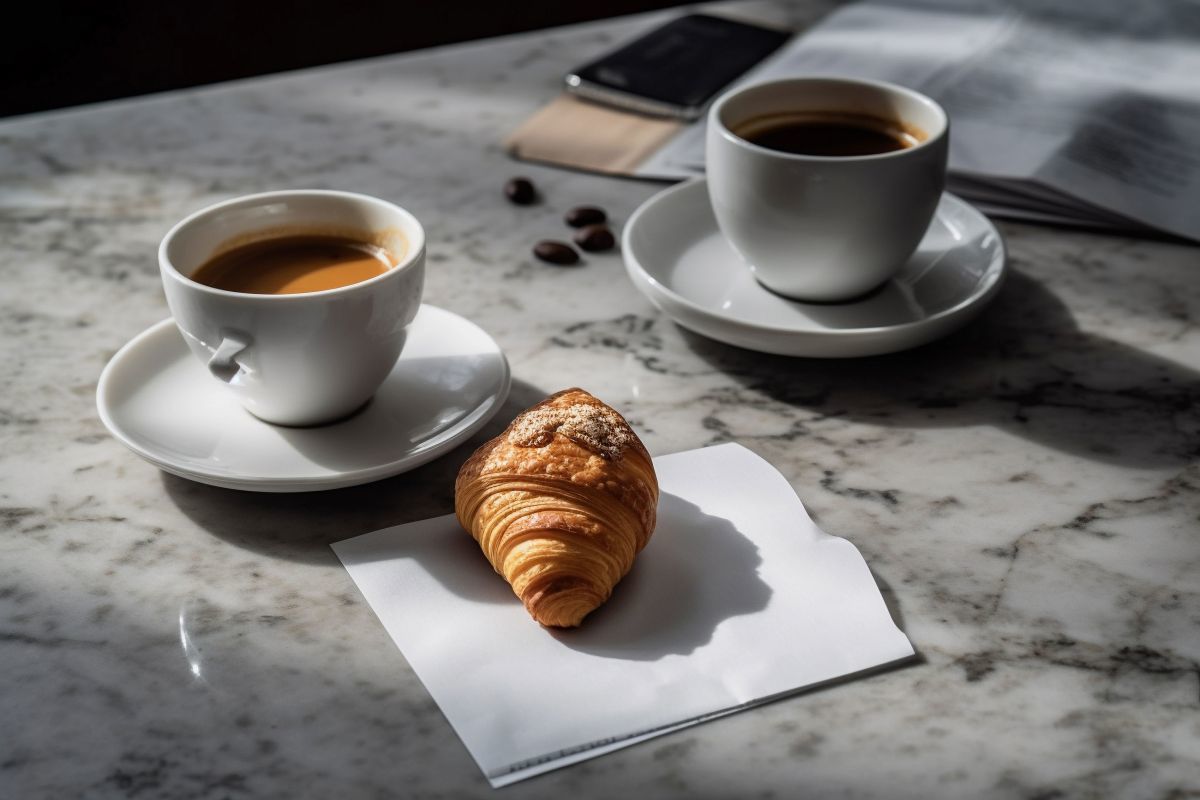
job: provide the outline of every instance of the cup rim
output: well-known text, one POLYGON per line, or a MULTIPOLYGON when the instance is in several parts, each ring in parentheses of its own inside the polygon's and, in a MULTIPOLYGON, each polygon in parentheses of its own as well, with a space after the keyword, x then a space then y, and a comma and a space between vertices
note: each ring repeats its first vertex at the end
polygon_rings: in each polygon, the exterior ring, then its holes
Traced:
POLYGON ((855 163, 902 158, 926 149, 945 139, 948 135, 950 124, 949 116, 940 104, 922 92, 890 82, 872 79, 814 75, 779 79, 744 85, 724 93, 713 104, 709 112, 708 125, 714 128, 724 140, 753 152, 787 161, 826 163, 855 163), (916 145, 883 153, 851 156, 824 156, 789 153, 757 145, 733 133, 721 120, 721 113, 726 104, 748 92, 761 90, 770 87, 792 84, 816 84, 821 83, 871 87, 904 95, 933 111, 940 121, 937 131, 916 145))
POLYGON ((158 259, 162 271, 192 289, 224 298, 232 298, 258 302, 264 301, 273 303, 300 302, 308 298, 324 298, 357 291, 408 272, 420 261, 424 253, 426 242, 424 228, 412 213, 390 201, 364 194, 337 190, 313 189, 279 190, 242 195, 209 205, 186 216, 174 224, 163 237, 158 249, 158 259), (201 283, 182 273, 168 256, 168 249, 173 240, 180 232, 204 218, 231 207, 296 197, 329 197, 381 206, 400 217, 411 230, 403 231, 410 240, 410 247, 403 259, 380 274, 363 281, 318 291, 281 294, 238 292, 218 288, 201 283))

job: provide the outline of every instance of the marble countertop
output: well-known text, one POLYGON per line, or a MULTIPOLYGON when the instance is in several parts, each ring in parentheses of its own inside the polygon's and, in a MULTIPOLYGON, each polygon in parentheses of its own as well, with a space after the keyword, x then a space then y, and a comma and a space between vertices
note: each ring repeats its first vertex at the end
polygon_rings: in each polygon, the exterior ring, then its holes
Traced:
MULTIPOLYGON (((794 360, 739 350, 689 334, 662 316, 628 284, 618 254, 590 256, 581 269, 550 268, 527 255, 532 241, 561 234, 561 212, 582 201, 607 207, 619 225, 660 186, 510 163, 497 141, 556 92, 564 70, 663 16, 649 15, 0 122, 0 797, 493 797, 493 792, 334 557, 329 542, 452 509, 452 477, 469 452, 522 408, 557 388, 581 384, 623 410, 656 454, 735 440, 779 467, 825 529, 856 543, 921 658, 917 664, 773 703, 500 790, 505 797, 1197 797, 1200 783, 1200 250, 1182 245, 1002 222, 1014 274, 979 320, 941 342, 905 354, 851 361, 794 360), (406 205, 426 224, 429 240, 428 301, 473 319, 497 338, 513 365, 514 391, 498 418, 468 444, 414 472, 363 487, 304 495, 260 495, 206 487, 159 472, 109 437, 94 411, 96 380, 107 359, 133 335, 166 316, 154 253, 171 223, 198 207, 246 192, 321 186, 371 193, 406 205), (499 194, 505 179, 523 172, 539 183, 546 202, 518 209, 499 194)), ((824 3, 753 8, 799 26, 821 15, 824 3)))

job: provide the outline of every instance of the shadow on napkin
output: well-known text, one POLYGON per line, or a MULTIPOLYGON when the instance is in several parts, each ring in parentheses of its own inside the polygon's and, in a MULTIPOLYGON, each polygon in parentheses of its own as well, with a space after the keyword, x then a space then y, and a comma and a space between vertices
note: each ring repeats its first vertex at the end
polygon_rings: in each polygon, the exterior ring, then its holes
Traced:
MULTIPOLYGON (((575 629, 541 629, 563 646, 585 654, 626 661, 655 661, 671 655, 688 655, 710 643, 722 622, 765 609, 773 591, 758 575, 762 560, 758 546, 730 520, 704 513, 698 506, 666 491, 660 497, 657 529, 631 570, 615 588, 610 600, 586 618, 582 626, 575 629)), ((526 615, 508 583, 492 569, 476 542, 449 516, 425 525, 410 525, 340 543, 339 557, 348 568, 409 562, 456 598, 469 602, 472 614, 481 612, 477 604, 515 606, 521 629, 536 630, 538 625, 526 615)))
POLYGON ((638 556, 630 573, 617 585, 610 600, 587 618, 581 628, 551 631, 557 640, 572 649, 603 657, 640 661, 657 660, 672 654, 686 655, 710 642, 717 627, 726 619, 764 609, 773 592, 758 576, 761 561, 758 548, 728 520, 705 514, 700 508, 673 494, 665 493, 660 497, 657 528, 645 550, 638 556))

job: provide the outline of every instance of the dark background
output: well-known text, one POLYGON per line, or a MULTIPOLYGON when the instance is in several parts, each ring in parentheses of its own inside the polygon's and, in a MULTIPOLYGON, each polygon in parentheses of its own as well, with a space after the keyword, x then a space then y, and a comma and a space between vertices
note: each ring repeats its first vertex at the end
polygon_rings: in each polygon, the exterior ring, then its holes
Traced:
POLYGON ((250 0, 241 3, 132 0, 88 3, 29 0, 21 5, 19 16, 9 9, 0 43, 0 117, 210 83, 632 13, 677 5, 669 0, 515 0, 439 0, 375 2, 360 0, 295 0, 250 0))

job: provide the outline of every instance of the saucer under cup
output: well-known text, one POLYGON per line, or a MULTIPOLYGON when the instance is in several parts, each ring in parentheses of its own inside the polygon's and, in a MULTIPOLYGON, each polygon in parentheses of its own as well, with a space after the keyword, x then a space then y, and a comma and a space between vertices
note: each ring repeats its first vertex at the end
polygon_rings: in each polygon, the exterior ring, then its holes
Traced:
POLYGON ((115 355, 103 371, 96 394, 99 416, 113 435, 135 453, 165 471, 196 481, 228 488, 269 492, 293 492, 331 489, 365 483, 408 471, 454 448, 482 427, 500 408, 508 392, 511 372, 498 345, 486 332, 464 318, 434 306, 422 305, 410 327, 404 351, 369 403, 351 418, 321 427, 291 428, 268 424, 249 414, 189 351, 171 318, 160 322, 133 339, 115 355))
POLYGON ((943 194, 924 238, 896 276, 868 296, 837 305, 796 302, 767 290, 757 282, 717 227, 704 178, 667 189, 645 202, 629 219, 623 237, 623 255, 631 282, 656 306, 683 327, 710 338, 739 347, 781 355, 826 358, 870 356, 898 351, 930 342, 958 328, 977 315, 998 292, 1006 269, 1004 242, 994 225, 975 208, 950 193, 943 194))

